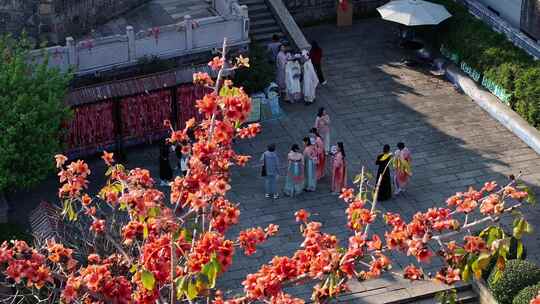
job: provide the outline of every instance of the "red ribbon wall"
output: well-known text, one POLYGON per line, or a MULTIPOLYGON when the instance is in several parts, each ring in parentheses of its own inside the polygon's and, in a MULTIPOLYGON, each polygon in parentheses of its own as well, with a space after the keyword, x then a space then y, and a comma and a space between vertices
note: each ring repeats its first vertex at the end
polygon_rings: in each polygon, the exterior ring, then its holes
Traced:
POLYGON ((121 117, 121 129, 123 138, 135 137, 139 138, 154 134, 165 130, 163 122, 168 119, 170 120, 172 111, 171 108, 171 95, 169 90, 163 90, 147 94, 143 94, 136 96, 123 98, 120 105, 121 117))
POLYGON ((79 106, 73 109, 73 118, 67 126, 68 130, 65 140, 70 150, 81 149, 92 147, 96 148, 110 144, 114 142, 116 132, 113 115, 113 101, 106 101, 99 103, 79 106))
POLYGON ((196 101, 212 91, 211 89, 191 84, 178 86, 174 91, 167 89, 121 98, 119 110, 120 114, 118 123, 115 114, 114 100, 109 100, 73 107, 74 116, 72 121, 67 125, 68 131, 65 140, 71 153, 75 151, 82 155, 96 152, 108 145, 114 144, 119 132, 122 139, 139 139, 143 140, 148 137, 166 131, 162 121, 172 118, 172 99, 171 92, 176 94, 177 112, 177 125, 181 128, 185 127, 185 122, 194 116, 198 121, 201 117, 196 107, 196 101), (120 122, 120 126, 115 125, 120 122))

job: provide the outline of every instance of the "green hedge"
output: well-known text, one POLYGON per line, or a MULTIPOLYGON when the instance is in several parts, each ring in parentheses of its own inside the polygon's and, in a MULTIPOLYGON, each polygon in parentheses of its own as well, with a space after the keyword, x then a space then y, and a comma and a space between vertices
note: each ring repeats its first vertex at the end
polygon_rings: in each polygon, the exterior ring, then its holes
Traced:
POLYGON ((437 48, 441 46, 458 57, 460 63, 464 62, 468 66, 482 74, 482 83, 499 97, 506 96, 508 105, 533 126, 540 130, 540 63, 534 61, 533 57, 507 40, 505 36, 492 30, 489 26, 472 16, 465 7, 451 0, 432 0, 430 1, 444 5, 453 16, 439 25, 435 31, 424 28, 420 29, 420 34, 428 38, 437 48))
POLYGON ((529 286, 520 291, 514 299, 513 298, 512 304, 529 304, 531 300, 537 296, 539 291, 540 291, 540 284, 536 284, 536 285, 529 286))
POLYGON ((536 284, 540 281, 540 268, 531 262, 522 260, 508 260, 502 273, 499 279, 495 279, 495 275, 496 271, 493 271, 488 280, 488 286, 496 300, 497 300, 499 304, 511 304, 514 297, 525 287, 536 284))

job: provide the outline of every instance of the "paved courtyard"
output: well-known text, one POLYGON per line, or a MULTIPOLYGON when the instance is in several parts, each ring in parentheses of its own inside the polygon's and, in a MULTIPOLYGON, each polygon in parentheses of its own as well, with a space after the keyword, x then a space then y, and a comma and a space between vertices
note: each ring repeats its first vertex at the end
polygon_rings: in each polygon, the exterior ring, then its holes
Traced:
MULTIPOLYGON (((393 147, 401 140, 413 151, 413 179, 406 194, 381 204, 384 210, 400 213, 410 219, 415 212, 435 206, 443 206, 447 197, 470 186, 478 186, 491 179, 505 183, 509 174, 523 173, 523 180, 535 187, 540 185, 540 156, 491 117, 466 96, 461 94, 447 81, 435 78, 429 74, 402 66, 399 62, 403 56, 395 45, 394 26, 383 21, 360 21, 351 28, 339 29, 333 26, 321 26, 304 30, 308 38, 316 38, 324 51, 324 69, 329 85, 319 89, 316 104, 308 107, 301 104, 285 105, 286 118, 264 123, 262 134, 252 141, 238 145, 239 151, 259 157, 269 143, 276 143, 282 159, 286 159, 286 154, 293 143, 299 143, 313 124, 318 106, 325 106, 332 120, 332 142, 343 141, 348 159, 348 177, 356 176, 363 166, 376 173, 375 160, 385 143, 393 147)), ((225 277, 224 286, 237 287, 246 274, 255 271, 260 263, 268 262, 274 255, 291 255, 301 242, 293 214, 297 210, 303 208, 313 213, 312 219, 323 223, 323 231, 335 234, 342 240, 346 240, 350 234, 346 227, 345 204, 330 193, 329 176, 322 180, 316 193, 305 193, 299 198, 284 198, 274 201, 263 198, 263 182, 259 175, 260 168, 235 171, 231 197, 242 204, 241 226, 234 232, 247 227, 275 223, 281 226, 280 235, 269 242, 253 257, 239 258, 237 263, 225 277)), ((407 283, 389 275, 385 279, 353 285, 353 291, 357 293, 355 303, 382 303, 381 292, 398 289, 407 283)), ((540 261, 538 236, 528 238, 529 258, 540 261)), ((413 261, 401 255, 395 255, 396 271, 413 261)), ((538 211, 532 210, 526 216, 534 223, 540 224, 540 217, 538 211)), ((408 289, 384 295, 386 301, 412 291, 408 289)), ((374 225, 376 233, 384 233, 382 224, 374 225)), ((310 291, 304 288, 297 288, 294 293, 303 294, 310 291)))
MULTIPOLYGON (((479 185, 488 180, 495 180, 504 183, 508 174, 524 173, 523 180, 536 189, 540 184, 540 156, 493 119, 470 99, 456 91, 450 83, 422 71, 404 67, 399 63, 402 55, 395 44, 393 26, 381 21, 363 19, 350 28, 338 29, 330 25, 304 29, 308 37, 317 39, 324 50, 324 68, 329 84, 319 89, 316 104, 308 107, 301 104, 283 105, 286 116, 278 120, 263 122, 263 133, 254 140, 240 142, 237 147, 240 153, 253 155, 256 160, 269 143, 276 143, 283 161, 291 144, 300 142, 314 122, 318 106, 325 106, 332 118, 332 141, 344 141, 349 166, 348 174, 351 178, 364 166, 375 173, 375 158, 385 144, 394 145, 401 140, 412 150, 414 176, 406 194, 381 204, 384 210, 398 212, 409 219, 416 211, 444 205, 445 198, 472 185, 479 185)), ((233 171, 231 199, 241 204, 241 224, 230 232, 235 236, 239 230, 254 226, 265 226, 270 223, 280 224, 280 234, 268 242, 253 256, 245 257, 238 251, 234 267, 219 281, 220 287, 237 289, 247 273, 256 271, 259 265, 268 261, 275 255, 290 255, 299 246, 301 239, 293 214, 297 210, 303 208, 313 213, 312 219, 322 222, 324 231, 335 234, 343 241, 350 235, 346 227, 345 204, 330 193, 328 176, 320 182, 317 192, 304 194, 298 198, 282 198, 276 201, 264 199, 260 168, 250 167, 233 171)), ((402 289, 407 283, 395 277, 387 276, 381 280, 351 284, 356 293, 354 303, 382 303, 381 293, 386 300, 416 292, 414 288, 402 289)), ((51 179, 31 193, 19 193, 13 199, 19 203, 14 210, 15 218, 23 218, 31 207, 43 199, 54 200, 56 181, 51 179)), ((144 166, 151 169, 157 177, 157 147, 132 149, 128 156, 128 167, 144 166)), ((540 262, 540 245, 537 234, 527 238, 528 257, 540 262)), ((540 216, 538 210, 527 210, 527 218, 540 227, 540 216)), ((104 169, 99 161, 91 161, 95 181, 104 169)), ((396 271, 411 262, 408 258, 396 254, 396 271)), ((296 294, 308 297, 308 288, 298 287, 292 291, 296 294)), ((379 222, 373 229, 380 234, 385 230, 379 222)), ((350 298, 343 301, 353 303, 350 298)))

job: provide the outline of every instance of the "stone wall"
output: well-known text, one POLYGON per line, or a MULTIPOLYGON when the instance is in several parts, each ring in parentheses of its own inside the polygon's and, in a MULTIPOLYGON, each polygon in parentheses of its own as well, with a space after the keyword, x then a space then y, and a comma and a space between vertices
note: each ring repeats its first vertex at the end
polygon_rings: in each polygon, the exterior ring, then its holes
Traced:
POLYGON ((535 39, 540 41, 540 0, 523 0, 522 8, 521 21, 521 29, 535 39))
POLYGON ((37 15, 37 11, 39 3, 39 0, 0 0, 0 33, 13 33, 17 34, 22 32, 24 30, 33 37, 37 32, 38 20, 37 15))
POLYGON ((42 31, 53 33, 58 36, 58 40, 62 40, 67 36, 79 36, 90 31, 97 25, 102 24, 113 18, 137 7, 149 0, 40 0, 39 14, 42 22, 47 27, 42 31))
POLYGON ((56 43, 63 40, 68 36, 79 36, 92 30, 96 25, 104 23, 113 18, 137 7, 149 0, 0 0, 0 33, 11 33, 17 35, 24 30, 32 37, 40 37, 56 43))
MULTIPOLYGON (((338 1, 336 0, 283 0, 285 4, 295 19, 300 24, 306 24, 316 22, 323 20, 334 19, 336 18, 336 8, 338 1)), ((354 7, 355 16, 362 16, 374 13, 376 8, 390 1, 388 0, 352 0, 354 7)))

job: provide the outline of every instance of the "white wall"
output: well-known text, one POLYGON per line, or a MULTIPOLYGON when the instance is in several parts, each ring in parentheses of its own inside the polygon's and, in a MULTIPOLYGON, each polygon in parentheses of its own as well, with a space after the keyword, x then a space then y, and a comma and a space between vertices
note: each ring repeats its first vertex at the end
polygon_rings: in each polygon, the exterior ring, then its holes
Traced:
POLYGON ((501 17, 507 21, 513 26, 518 28, 520 27, 521 9, 522 0, 476 0, 486 6, 488 6, 499 12, 501 17))

